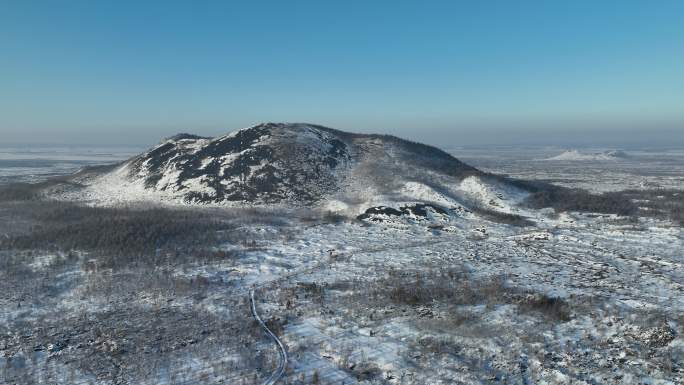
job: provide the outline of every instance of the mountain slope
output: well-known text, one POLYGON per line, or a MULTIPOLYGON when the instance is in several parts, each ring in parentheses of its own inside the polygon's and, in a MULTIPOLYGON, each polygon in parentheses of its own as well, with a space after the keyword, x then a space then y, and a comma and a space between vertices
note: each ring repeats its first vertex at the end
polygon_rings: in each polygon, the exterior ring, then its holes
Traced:
POLYGON ((243 201, 272 203, 285 200, 300 201, 314 201, 334 187, 336 170, 348 167, 351 157, 348 146, 331 134, 302 125, 290 125, 264 124, 238 131, 216 139, 182 136, 173 137, 155 148, 129 161, 126 166, 130 178, 143 181, 146 188, 150 190, 170 193, 183 198, 185 202, 214 203, 226 201, 243 201))
POLYGON ((384 135, 353 134, 321 126, 308 124, 264 123, 215 138, 207 138, 186 134, 180 134, 169 138, 157 146, 121 164, 113 170, 98 174, 88 173, 78 181, 84 188, 65 194, 67 198, 103 203, 146 201, 191 204, 229 205, 270 204, 317 205, 333 211, 347 211, 351 214, 362 213, 370 207, 419 203, 437 204, 441 207, 481 206, 509 213, 515 211, 514 206, 523 199, 526 193, 498 178, 487 175, 434 147, 384 135))

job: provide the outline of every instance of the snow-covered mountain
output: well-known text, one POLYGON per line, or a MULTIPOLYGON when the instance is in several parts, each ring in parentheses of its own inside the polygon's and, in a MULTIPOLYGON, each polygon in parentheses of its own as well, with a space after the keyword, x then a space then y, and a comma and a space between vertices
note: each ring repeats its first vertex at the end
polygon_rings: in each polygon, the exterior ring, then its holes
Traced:
POLYGON ((625 152, 618 150, 611 150, 602 152, 594 153, 583 153, 577 150, 567 150, 560 154, 546 159, 546 160, 569 161, 611 161, 619 159, 629 157, 625 152))
POLYGON ((127 162, 119 172, 127 174, 127 179, 141 182, 146 189, 179 198, 188 203, 217 203, 227 201, 272 202, 289 201, 313 201, 334 189, 338 178, 349 166, 352 158, 349 146, 331 133, 305 125, 262 124, 213 139, 183 134, 174 136, 147 152, 127 162))
POLYGON ((85 173, 76 178, 83 188, 64 193, 64 197, 101 203, 148 201, 191 204, 231 205, 254 204, 276 204, 319 205, 329 210, 362 213, 370 207, 417 203, 433 203, 445 208, 477 205, 508 213, 515 211, 514 205, 525 197, 526 192, 508 184, 502 179, 487 175, 437 148, 385 135, 352 134, 317 125, 296 123, 263 123, 216 138, 208 138, 187 134, 173 136, 146 152, 132 158, 113 169, 98 173, 85 173))

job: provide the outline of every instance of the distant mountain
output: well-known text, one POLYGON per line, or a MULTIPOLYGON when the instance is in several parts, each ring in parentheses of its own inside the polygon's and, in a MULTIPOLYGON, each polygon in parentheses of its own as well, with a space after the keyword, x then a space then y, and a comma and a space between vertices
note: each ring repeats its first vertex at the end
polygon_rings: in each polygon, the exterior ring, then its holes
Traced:
POLYGON ((583 153, 577 150, 568 150, 556 156, 548 158, 545 160, 568 161, 610 161, 625 158, 629 156, 624 152, 619 150, 613 150, 596 153, 583 153))
POLYGON ((215 138, 207 138, 183 133, 169 138, 155 147, 111 169, 94 172, 84 172, 74 177, 74 182, 83 187, 59 192, 63 198, 85 200, 104 204, 139 201, 181 204, 238 205, 268 204, 315 205, 333 211, 345 211, 360 214, 373 207, 391 206, 405 214, 415 216, 416 211, 400 208, 420 204, 428 204, 443 208, 484 207, 489 210, 513 213, 517 204, 527 196, 527 191, 500 178, 486 174, 462 162, 438 148, 385 135, 353 134, 317 125, 297 123, 263 123, 215 138))

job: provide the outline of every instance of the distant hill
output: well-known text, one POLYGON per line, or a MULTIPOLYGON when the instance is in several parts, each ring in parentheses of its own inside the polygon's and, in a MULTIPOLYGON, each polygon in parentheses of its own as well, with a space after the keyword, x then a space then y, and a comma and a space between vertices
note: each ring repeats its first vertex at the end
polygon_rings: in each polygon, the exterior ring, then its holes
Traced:
POLYGON ((385 135, 354 134, 312 124, 294 123, 263 123, 214 138, 183 134, 172 136, 145 152, 111 168, 84 171, 72 177, 69 185, 52 190, 61 199, 85 201, 105 205, 132 202, 150 202, 189 205, 210 205, 229 206, 262 205, 315 206, 331 211, 359 215, 374 207, 394 207, 405 215, 414 216, 426 210, 400 209, 404 207, 434 207, 435 212, 445 209, 455 210, 461 213, 482 210, 512 214, 518 211, 517 205, 529 195, 527 186, 485 173, 464 163, 438 148, 385 135))
POLYGON ((577 150, 568 150, 560 154, 546 159, 546 160, 565 161, 609 161, 621 159, 628 158, 628 155, 624 152, 619 150, 615 150, 607 151, 596 153, 583 153, 577 150))

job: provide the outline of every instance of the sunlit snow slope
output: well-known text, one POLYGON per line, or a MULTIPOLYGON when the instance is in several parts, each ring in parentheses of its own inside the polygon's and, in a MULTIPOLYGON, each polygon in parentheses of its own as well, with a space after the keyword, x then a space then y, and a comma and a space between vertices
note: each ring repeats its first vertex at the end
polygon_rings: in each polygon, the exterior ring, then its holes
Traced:
POLYGON ((148 201, 184 204, 237 205, 248 204, 282 204, 317 205, 332 211, 360 214, 370 207, 411 203, 430 203, 446 208, 477 205, 504 212, 513 212, 512 208, 526 193, 497 178, 485 174, 437 148, 384 135, 352 134, 312 124, 265 123, 247 128, 216 138, 205 138, 183 133, 170 138, 150 150, 123 163, 113 170, 83 177, 78 181, 86 187, 76 191, 67 192, 66 197, 100 203, 148 201))

